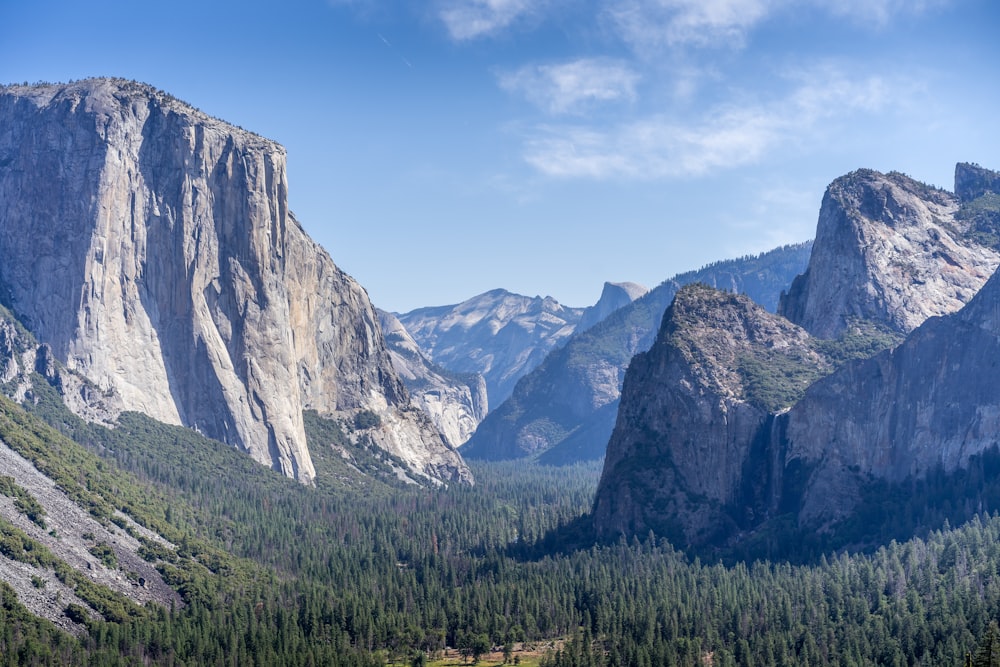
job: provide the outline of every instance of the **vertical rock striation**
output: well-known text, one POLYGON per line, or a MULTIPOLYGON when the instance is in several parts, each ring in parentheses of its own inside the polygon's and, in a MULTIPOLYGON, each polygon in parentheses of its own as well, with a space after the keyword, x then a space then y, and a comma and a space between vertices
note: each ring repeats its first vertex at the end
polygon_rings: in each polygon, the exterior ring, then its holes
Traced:
MULTIPOLYGON (((334 265, 327 254, 307 236, 288 208, 285 151, 280 145, 206 115, 151 87, 123 80, 95 79, 66 85, 12 86, 0 90, 0 285, 4 301, 68 367, 120 396, 126 409, 141 411, 164 422, 189 426, 249 452, 256 459, 306 483, 315 476, 304 433, 301 410, 311 408, 331 416, 367 408, 405 422, 413 419, 405 389, 392 368, 375 311, 362 288, 334 265)), ((412 454, 407 460, 420 473, 438 477, 443 470, 439 460, 425 472, 419 453, 450 451, 447 479, 469 479, 467 467, 423 422, 385 434, 386 445, 412 454), (396 442, 402 432, 414 441, 396 442)))

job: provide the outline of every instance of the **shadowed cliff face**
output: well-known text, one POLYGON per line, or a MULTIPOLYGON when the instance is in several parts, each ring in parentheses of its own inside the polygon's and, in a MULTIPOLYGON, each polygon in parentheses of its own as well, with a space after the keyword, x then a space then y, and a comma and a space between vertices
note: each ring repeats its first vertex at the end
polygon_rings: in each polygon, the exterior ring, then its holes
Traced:
MULTIPOLYGON (((307 236, 288 210, 284 148, 277 144, 207 116, 147 86, 119 80, 90 80, 64 86, 10 87, 0 91, 0 246, 0 277, 8 304, 68 367, 121 396, 125 409, 138 410, 167 423, 183 424, 248 451, 255 458, 307 483, 315 476, 302 424, 302 409, 312 408, 331 415, 366 409, 411 422, 408 397, 391 366, 376 315, 363 289, 337 268, 323 250, 307 236)), ((454 479, 469 479, 467 468, 427 422, 417 417, 411 428, 389 429, 379 436, 419 473, 437 477, 443 458, 450 460, 454 479), (435 463, 426 471, 424 457, 432 450, 435 463)))
POLYGON ((744 296, 718 291, 702 285, 682 287, 665 315, 663 325, 651 350, 634 357, 626 376, 616 425, 608 446, 603 476, 595 498, 594 519, 598 535, 642 534, 651 529, 682 544, 702 544, 719 541, 734 533, 743 517, 731 515, 730 507, 744 503, 744 473, 751 464, 752 447, 759 431, 769 422, 770 412, 795 400, 812 380, 830 371, 833 365, 814 346, 806 331, 767 311, 744 296))
POLYGON ((928 319, 898 347, 867 360, 853 362, 813 385, 789 412, 779 416, 773 439, 785 451, 786 466, 794 461, 814 470, 802 497, 797 500, 800 522, 811 525, 828 525, 848 515, 857 500, 857 479, 869 477, 896 483, 941 469, 947 474, 966 465, 970 458, 1000 444, 1000 275, 996 274, 963 310, 950 316, 928 319), (832 503, 830 491, 837 493, 832 503))

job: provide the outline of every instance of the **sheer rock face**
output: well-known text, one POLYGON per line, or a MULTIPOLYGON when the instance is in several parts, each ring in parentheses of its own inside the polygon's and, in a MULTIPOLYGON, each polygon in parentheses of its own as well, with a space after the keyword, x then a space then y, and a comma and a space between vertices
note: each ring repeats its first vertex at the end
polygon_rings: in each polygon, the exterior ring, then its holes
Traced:
POLYGON ((995 274, 966 307, 954 315, 930 319, 914 331, 899 347, 863 361, 854 362, 814 384, 789 412, 777 418, 772 439, 784 453, 785 465, 811 471, 803 496, 795 499, 801 524, 824 526, 843 518, 854 508, 856 481, 867 476, 892 482, 918 478, 940 466, 946 473, 964 467, 970 458, 1000 443, 1000 275, 995 274))
POLYGON ((68 408, 83 419, 109 427, 115 424, 123 409, 121 397, 112 389, 102 391, 80 374, 68 369, 56 359, 49 345, 41 344, 4 309, 0 307, 0 383, 3 393, 17 402, 33 401, 37 390, 35 385, 39 377, 57 389, 68 408))
POLYGON ((410 393, 413 403, 424 411, 449 443, 457 448, 468 439, 485 416, 488 409, 487 388, 483 377, 480 373, 462 374, 452 373, 435 365, 427 358, 395 315, 382 311, 378 311, 382 327, 395 369, 410 393))
POLYGON ((665 316, 653 348, 636 356, 628 369, 615 428, 608 445, 604 470, 594 503, 594 519, 599 535, 642 534, 651 529, 680 543, 703 544, 733 534, 736 524, 728 512, 730 507, 745 502, 745 476, 757 434, 770 419, 761 389, 744 369, 748 363, 775 364, 780 358, 809 374, 828 372, 831 364, 813 349, 806 331, 769 312, 745 296, 718 291, 701 284, 682 287, 665 316))
POLYGON ((821 207, 814 248, 807 271, 797 279, 782 300, 778 312, 820 338, 837 338, 854 318, 876 322, 906 334, 929 317, 958 311, 982 286, 1000 263, 1000 256, 994 249, 982 246, 967 237, 969 224, 955 216, 960 203, 957 195, 928 187, 898 173, 883 174, 870 170, 860 170, 835 180, 828 188, 821 207))
MULTIPOLYGON (((254 458, 306 483, 315 475, 305 438, 301 411, 310 407, 328 415, 367 409, 408 419, 407 393, 392 369, 375 312, 362 288, 334 265, 327 254, 306 235, 288 209, 285 152, 280 145, 212 118, 148 86, 120 80, 95 79, 67 85, 15 86, 0 91, 0 277, 6 302, 66 366, 121 397, 125 409, 141 411, 161 421, 188 426, 248 451, 254 458)), ((420 425, 418 440, 393 444, 403 449, 434 450, 446 446, 420 425)), ((463 461, 451 450, 454 477, 467 477, 463 461)))
POLYGON ((920 185, 903 176, 863 171, 838 180, 827 191, 809 269, 782 300, 780 312, 804 325, 804 329, 778 317, 768 321, 719 297, 697 299, 682 289, 665 318, 654 348, 631 363, 594 508, 595 529, 606 537, 655 531, 685 546, 717 546, 740 539, 774 518, 792 516, 804 530, 829 530, 855 510, 865 486, 874 480, 891 484, 918 479, 939 467, 948 473, 966 465, 970 458, 999 443, 1000 426, 1000 275, 984 280, 996 265, 997 253, 983 240, 996 239, 1000 224, 997 173, 961 165, 956 171, 956 196, 920 185), (875 323, 875 343, 886 329, 909 334, 894 348, 874 354, 858 339, 860 319, 875 323), (760 394, 760 378, 789 388, 776 403, 773 391, 760 394), (846 331, 851 338, 827 340, 846 331))

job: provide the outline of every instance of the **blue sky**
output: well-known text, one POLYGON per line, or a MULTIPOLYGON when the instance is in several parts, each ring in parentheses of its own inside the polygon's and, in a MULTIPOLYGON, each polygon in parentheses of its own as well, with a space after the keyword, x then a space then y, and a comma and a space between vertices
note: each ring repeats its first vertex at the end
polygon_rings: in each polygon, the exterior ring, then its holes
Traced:
POLYGON ((822 191, 832 179, 859 167, 899 171, 950 190, 955 162, 971 161, 1000 170, 1000 3, 995 0, 574 0, 340 0, 127 2, 114 0, 0 0, 0 82, 62 81, 104 75, 144 80, 212 114, 281 142, 288 148, 291 209, 339 265, 364 284, 376 306, 395 311, 457 302, 497 286, 579 307, 597 301, 603 281, 636 281, 652 287, 679 271, 813 237, 822 191))

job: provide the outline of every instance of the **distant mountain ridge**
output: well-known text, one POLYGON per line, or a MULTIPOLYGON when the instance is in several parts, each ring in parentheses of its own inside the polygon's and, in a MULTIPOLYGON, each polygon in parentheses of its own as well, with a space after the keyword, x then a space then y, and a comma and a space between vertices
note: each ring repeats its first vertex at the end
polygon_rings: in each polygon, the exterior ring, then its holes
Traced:
POLYGON ((698 282, 737 292, 744 292, 770 309, 776 308, 780 294, 807 265, 811 242, 779 248, 759 255, 714 263, 702 269, 677 275, 631 303, 619 309, 593 327, 570 338, 566 345, 550 354, 540 366, 521 380, 508 400, 489 414, 462 450, 464 457, 489 459, 508 459, 540 454, 540 461, 555 464, 601 458, 613 428, 624 373, 633 355, 648 348, 653 341, 666 308, 682 285, 698 282))
POLYGON ((549 351, 562 343, 571 335, 586 309, 563 306, 551 297, 527 297, 501 289, 495 289, 453 305, 421 308, 396 316, 419 346, 436 364, 453 372, 482 374, 485 379, 490 404, 499 405, 509 394, 518 379, 541 361, 549 351))
POLYGON ((599 301, 588 308, 567 308, 550 297, 528 297, 497 289, 471 298, 457 305, 421 308, 402 315, 383 314, 383 325, 397 332, 389 339, 394 361, 407 386, 453 445, 460 446, 466 442, 487 413, 486 407, 502 403, 518 380, 540 364, 547 354, 575 334, 591 327, 615 311, 647 293, 648 288, 633 282, 605 282, 599 301), (486 377, 486 389, 479 398, 468 397, 466 389, 445 389, 445 385, 475 383, 474 376, 486 377))

